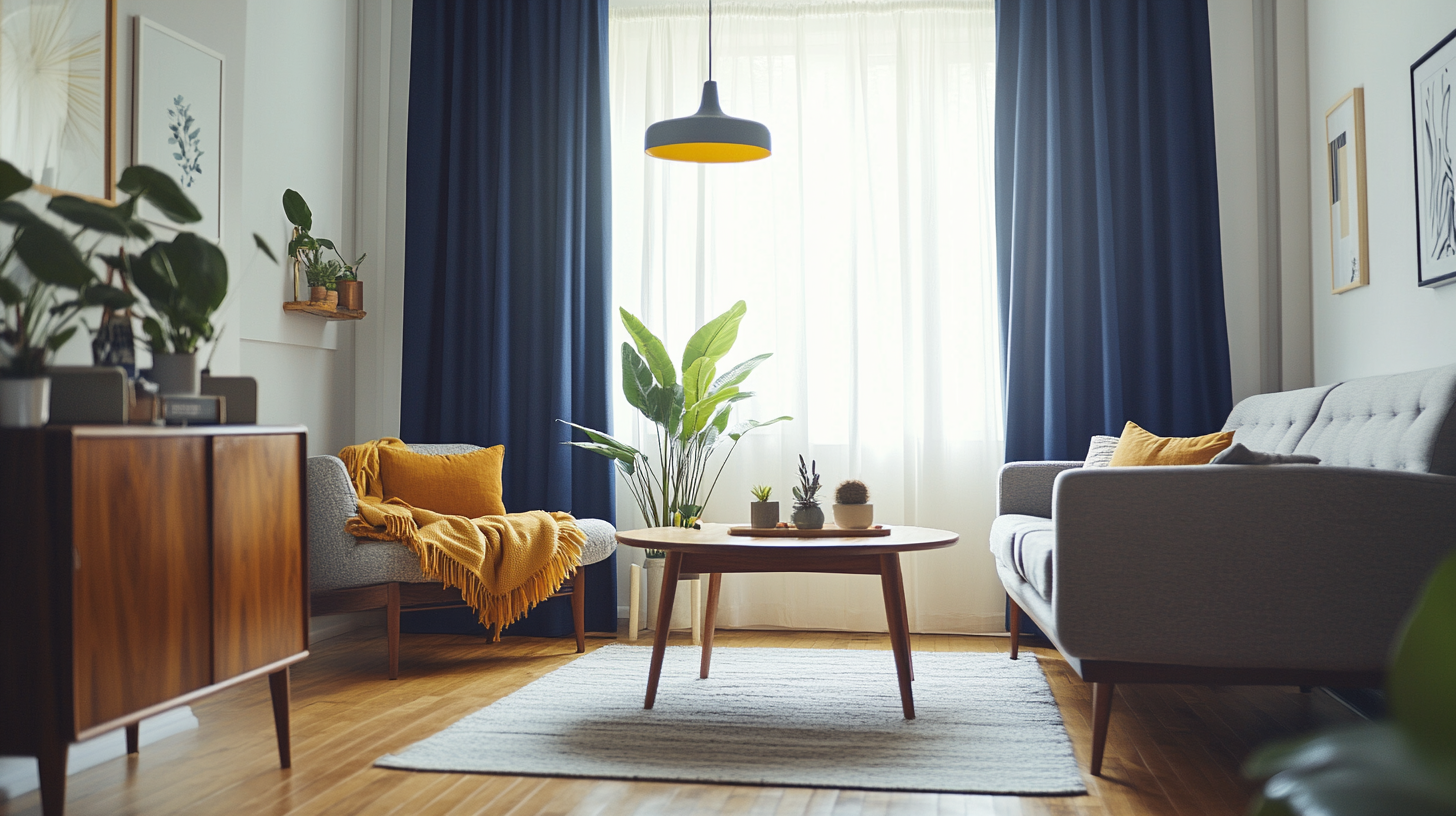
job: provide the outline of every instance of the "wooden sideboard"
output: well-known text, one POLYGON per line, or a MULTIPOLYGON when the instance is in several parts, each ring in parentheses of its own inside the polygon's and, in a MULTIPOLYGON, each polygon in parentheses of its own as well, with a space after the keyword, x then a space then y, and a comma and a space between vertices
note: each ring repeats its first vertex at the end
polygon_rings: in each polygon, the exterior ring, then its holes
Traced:
POLYGON ((0 754, 35 756, 39 759, 43 813, 60 816, 64 809, 67 753, 70 743, 126 727, 129 752, 137 749, 137 725, 141 720, 231 686, 267 675, 270 684, 281 765, 290 767, 288 666, 308 656, 305 468, 306 429, 294 426, 213 426, 209 427, 73 426, 27 430, 0 429, 0 754))

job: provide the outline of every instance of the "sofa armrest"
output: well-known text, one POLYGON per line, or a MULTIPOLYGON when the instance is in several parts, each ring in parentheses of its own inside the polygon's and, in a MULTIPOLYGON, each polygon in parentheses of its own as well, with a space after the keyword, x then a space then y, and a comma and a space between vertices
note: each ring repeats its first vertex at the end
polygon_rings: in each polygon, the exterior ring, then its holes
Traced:
POLYGON ((307 464, 308 538, 310 582, 311 590, 318 591, 350 585, 349 578, 344 574, 357 541, 345 531, 345 520, 357 514, 357 495, 344 464, 337 456, 323 455, 308 457, 307 464))
POLYGON ((1065 470, 1082 467, 1082 461, 1025 461, 1008 463, 1001 467, 998 483, 998 515, 1013 514, 1051 517, 1052 511, 1053 483, 1057 476, 1065 470))
POLYGON ((1369 670, 1383 668, 1399 626, 1434 567, 1456 544, 1456 477, 1374 469, 1321 466, 1216 466, 1114 468, 1066 472, 1056 479, 1053 609, 1058 639, 1070 654, 1080 658, 1194 665, 1369 670))

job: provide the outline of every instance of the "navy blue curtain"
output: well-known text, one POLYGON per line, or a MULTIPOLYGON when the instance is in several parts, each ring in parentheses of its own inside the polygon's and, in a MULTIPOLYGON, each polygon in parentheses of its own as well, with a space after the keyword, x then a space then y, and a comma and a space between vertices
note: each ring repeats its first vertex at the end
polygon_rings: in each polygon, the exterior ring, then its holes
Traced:
POLYGON ((1232 406, 1222 278, 1208 23, 1206 0, 998 0, 995 147, 999 295, 1004 368, 1007 460, 1081 459, 1093 434, 1119 435, 1128 419, 1164 437, 1200 435, 1219 430, 1232 406))
MULTIPOLYGON (((608 460, 559 444, 570 437, 560 418, 603 430, 610 427, 610 185, 606 0, 415 0, 413 12, 409 121, 401 434, 406 441, 505 444, 504 497, 507 510, 567 510, 580 517, 614 518, 614 475, 608 460)), ((617 631, 614 558, 588 569, 587 629, 617 631)), ((568 603, 562 599, 543 604, 508 632, 559 635, 572 631, 568 603)))

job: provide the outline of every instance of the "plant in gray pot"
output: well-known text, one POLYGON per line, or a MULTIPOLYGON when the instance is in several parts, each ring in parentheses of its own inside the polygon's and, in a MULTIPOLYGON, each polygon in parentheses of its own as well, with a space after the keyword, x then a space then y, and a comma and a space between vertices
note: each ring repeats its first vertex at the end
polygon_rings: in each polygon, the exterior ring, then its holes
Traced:
MULTIPOLYGON (((49 356, 61 348, 80 328, 74 324, 83 309, 101 305, 123 310, 135 301, 130 294, 102 282, 90 265, 90 254, 82 255, 69 235, 45 220, 13 197, 32 187, 32 181, 7 162, 0 160, 0 222, 12 228, 9 244, 0 253, 0 427, 40 427, 48 422, 50 382, 46 369, 49 356)), ((47 207, 52 213, 81 226, 78 236, 90 226, 85 216, 77 214, 71 202, 100 207, 72 196, 55 196, 47 207)))
POLYGON ((780 517, 779 502, 769 500, 772 488, 766 485, 756 485, 751 488, 751 492, 756 500, 750 504, 751 526, 755 528, 772 528, 777 526, 780 517))
POLYGON ((835 494, 835 503, 832 508, 836 526, 845 529, 868 529, 873 523, 873 505, 869 503, 869 492, 867 486, 860 480, 846 480, 837 487, 835 494))
POLYGON ((799 530, 816 530, 824 528, 824 513, 817 500, 816 495, 821 486, 816 461, 807 465, 800 454, 800 485, 792 489, 796 499, 790 522, 799 530))

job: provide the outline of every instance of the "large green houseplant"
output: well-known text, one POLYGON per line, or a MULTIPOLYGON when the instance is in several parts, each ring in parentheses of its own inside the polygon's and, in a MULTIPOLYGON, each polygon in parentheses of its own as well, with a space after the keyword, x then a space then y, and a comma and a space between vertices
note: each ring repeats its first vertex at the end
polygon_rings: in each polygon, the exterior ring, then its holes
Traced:
POLYGON ((645 521, 651 526, 693 526, 710 499, 718 478, 740 439, 754 429, 791 419, 785 415, 763 422, 748 420, 730 424, 733 404, 754 396, 740 388, 752 371, 772 354, 757 355, 718 375, 717 364, 731 351, 747 308, 741 300, 694 332, 681 356, 681 376, 661 341, 636 317, 622 308, 620 316, 633 343, 623 342, 621 349, 624 393, 628 402, 656 426, 656 459, 606 433, 569 422, 565 423, 584 432, 590 441, 573 441, 565 443, 614 459, 645 521), (715 453, 725 450, 706 494, 701 494, 706 472, 715 453))
MULTIPOLYGON (((125 308, 135 301, 128 293, 102 282, 70 237, 14 197, 31 187, 33 181, 7 162, 0 160, 0 221, 11 228, 10 240, 0 255, 0 347, 0 426, 39 426, 48 419, 49 380, 46 374, 49 357, 63 346, 78 330, 76 322, 83 310, 96 306, 125 308)), ((49 209, 64 216, 74 196, 54 197, 49 209)))

